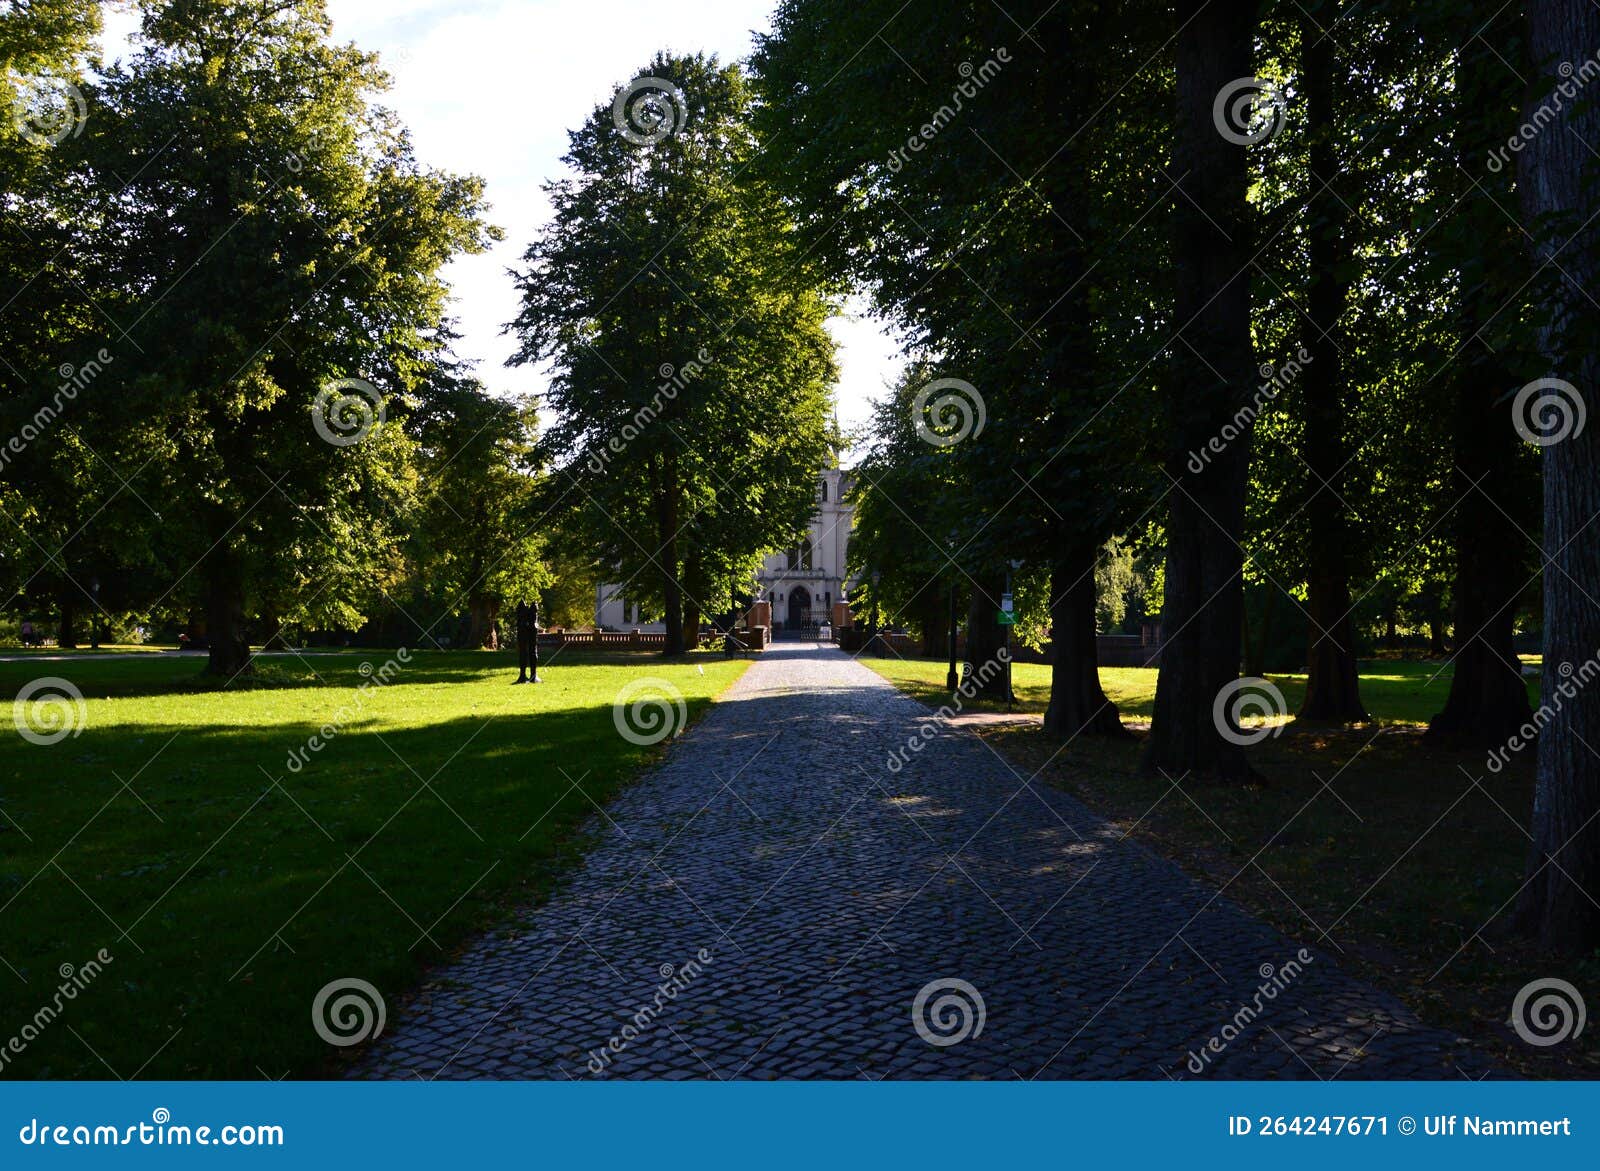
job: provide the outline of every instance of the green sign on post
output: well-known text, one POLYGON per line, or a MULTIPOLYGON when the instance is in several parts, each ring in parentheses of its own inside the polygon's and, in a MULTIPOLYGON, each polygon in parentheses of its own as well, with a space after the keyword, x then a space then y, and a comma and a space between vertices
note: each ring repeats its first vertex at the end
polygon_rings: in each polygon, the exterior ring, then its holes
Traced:
POLYGON ((1015 624, 1013 596, 1009 590, 1001 595, 997 619, 997 624, 1004 626, 1010 626, 1015 624))

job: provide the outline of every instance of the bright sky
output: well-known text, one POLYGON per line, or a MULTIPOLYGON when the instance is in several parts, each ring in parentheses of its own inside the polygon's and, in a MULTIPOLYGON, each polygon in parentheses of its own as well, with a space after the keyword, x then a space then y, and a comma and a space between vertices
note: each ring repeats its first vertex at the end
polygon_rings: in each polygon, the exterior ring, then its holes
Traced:
MULTIPOLYGON (((432 165, 484 177, 493 221, 507 231, 507 239, 489 254, 457 260, 449 269, 462 335, 460 356, 478 360, 480 377, 495 391, 539 392, 545 383, 540 371, 503 366, 513 347, 499 329, 517 313, 516 292, 507 274, 550 212, 541 184, 562 174, 567 129, 581 123, 596 105, 610 102, 618 86, 638 75, 657 50, 714 52, 724 60, 741 58, 751 51, 753 32, 768 28, 772 0, 691 0, 687 3, 625 0, 329 0, 336 36, 380 53, 396 84, 384 99, 411 128, 419 158, 432 165)), ((869 399, 879 396, 900 365, 897 348, 883 327, 854 304, 850 317, 829 324, 840 347, 839 417, 846 429, 867 420, 869 399)), ((106 53, 118 56, 137 22, 125 12, 107 11, 106 53)))

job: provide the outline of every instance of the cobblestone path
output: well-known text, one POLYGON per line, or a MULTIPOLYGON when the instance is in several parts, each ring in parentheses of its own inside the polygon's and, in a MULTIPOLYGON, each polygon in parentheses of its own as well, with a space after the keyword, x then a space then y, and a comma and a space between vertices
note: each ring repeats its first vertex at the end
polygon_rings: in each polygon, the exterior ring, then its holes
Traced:
POLYGON ((1311 939, 1291 941, 1119 834, 1080 803, 1017 772, 974 736, 929 727, 927 710, 834 648, 781 643, 764 654, 649 775, 608 804, 594 850, 550 902, 450 962, 349 1071, 352 1077, 899 1078, 1476 1077, 1483 1064, 1450 1035, 1423 1028, 1395 999, 1349 977, 1311 939), (897 773, 887 766, 891 754, 927 732, 933 736, 897 773))

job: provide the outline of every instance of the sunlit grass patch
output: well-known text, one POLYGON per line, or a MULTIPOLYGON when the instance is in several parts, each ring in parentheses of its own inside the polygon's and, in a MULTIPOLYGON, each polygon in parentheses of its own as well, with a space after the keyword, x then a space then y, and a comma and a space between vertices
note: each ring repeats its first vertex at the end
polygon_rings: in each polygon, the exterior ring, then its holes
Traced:
POLYGON ((104 948, 113 959, 1 1072, 0 1076, 59 1077, 253 1077, 305 1071, 333 1052, 310 1027, 312 999, 330 981, 354 976, 379 988, 392 1010, 424 969, 473 932, 501 919, 506 906, 538 898, 578 850, 572 833, 611 793, 662 750, 619 735, 612 703, 625 683, 651 677, 678 691, 691 720, 747 666, 704 654, 669 663, 649 656, 557 657, 539 685, 514 686, 510 655, 414 652, 395 670, 390 651, 264 662, 263 687, 197 690, 197 660, 141 655, 66 664, 0 663, 0 690, 8 699, 44 672, 69 679, 83 694, 81 730, 50 745, 32 744, 9 726, 0 742, 0 987, 18 1025, 52 999, 64 964, 79 968, 104 948))

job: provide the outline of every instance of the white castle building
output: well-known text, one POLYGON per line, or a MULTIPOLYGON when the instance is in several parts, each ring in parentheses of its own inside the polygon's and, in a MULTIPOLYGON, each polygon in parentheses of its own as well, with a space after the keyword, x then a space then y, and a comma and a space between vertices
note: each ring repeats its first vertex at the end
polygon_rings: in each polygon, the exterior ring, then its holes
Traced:
MULTIPOLYGON (((833 466, 819 474, 816 512, 799 547, 768 555, 756 579, 760 599, 771 604, 774 631, 800 631, 831 622, 834 605, 845 600, 847 588, 855 583, 847 577, 846 563, 853 511, 845 499, 851 483, 848 474, 833 466)), ((655 615, 642 614, 639 604, 626 598, 621 586, 606 584, 596 590, 595 626, 617 630, 663 631, 664 627, 655 615)), ((702 620, 709 621, 719 616, 706 614, 702 620)))
POLYGON ((768 557, 756 578, 763 599, 771 605, 773 630, 800 630, 832 622, 833 604, 844 601, 848 585, 846 565, 853 510, 845 499, 851 483, 847 474, 835 467, 823 469, 819 477, 817 511, 800 546, 768 557))

